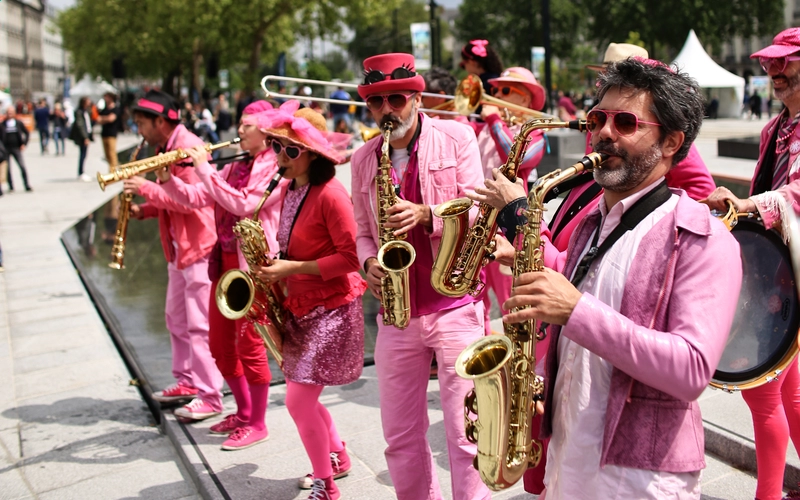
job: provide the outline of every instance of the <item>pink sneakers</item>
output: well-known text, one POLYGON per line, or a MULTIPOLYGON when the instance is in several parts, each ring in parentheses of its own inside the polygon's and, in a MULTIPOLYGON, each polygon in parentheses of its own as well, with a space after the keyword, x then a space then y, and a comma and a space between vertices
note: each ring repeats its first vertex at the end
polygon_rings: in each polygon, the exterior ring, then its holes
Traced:
POLYGON ((239 420, 236 414, 230 414, 221 421, 213 425, 209 428, 209 432, 212 434, 228 435, 238 428, 244 427, 248 423, 239 420))
POLYGON ((174 415, 187 419, 194 420, 202 420, 220 414, 221 412, 214 409, 211 405, 199 398, 196 398, 188 404, 174 411, 174 415))
POLYGON ((269 435, 267 430, 259 431, 249 426, 241 427, 234 430, 226 441, 222 444, 221 449, 223 450, 232 451, 245 449, 264 441, 268 440, 269 435))
POLYGON ((197 395, 198 389, 186 386, 176 383, 164 389, 164 390, 153 393, 152 396, 155 400, 161 403, 175 403, 192 400, 197 395))
MULTIPOLYGON (((347 476, 351 469, 351 461, 344 447, 340 452, 332 452, 330 455, 333 475, 333 479, 338 479, 347 476)), ((315 479, 312 473, 300 478, 298 481, 298 485, 300 489, 312 489, 314 484, 315 479)))

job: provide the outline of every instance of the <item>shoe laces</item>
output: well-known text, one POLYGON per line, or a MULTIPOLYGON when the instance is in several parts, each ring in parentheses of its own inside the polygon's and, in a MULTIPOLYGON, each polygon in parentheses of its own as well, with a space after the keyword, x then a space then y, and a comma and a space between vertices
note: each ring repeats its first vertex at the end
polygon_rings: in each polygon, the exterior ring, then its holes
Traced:
POLYGON ((205 403, 204 401, 198 398, 196 398, 189 403, 185 406, 185 407, 191 411, 194 411, 199 409, 202 408, 205 403))
POLYGON ((162 390, 162 393, 165 394, 176 391, 180 386, 178 383, 175 383, 171 385, 162 390))
POLYGON ((331 452, 330 455, 331 462, 333 466, 334 470, 334 472, 337 472, 340 467, 341 461, 340 461, 338 452, 331 452))
POLYGON ((236 441, 244 439, 251 433, 252 429, 249 427, 239 427, 234 430, 229 436, 230 440, 236 441))
POLYGON ((308 500, 331 500, 326 488, 325 482, 321 479, 314 479, 310 495, 309 494, 308 500))

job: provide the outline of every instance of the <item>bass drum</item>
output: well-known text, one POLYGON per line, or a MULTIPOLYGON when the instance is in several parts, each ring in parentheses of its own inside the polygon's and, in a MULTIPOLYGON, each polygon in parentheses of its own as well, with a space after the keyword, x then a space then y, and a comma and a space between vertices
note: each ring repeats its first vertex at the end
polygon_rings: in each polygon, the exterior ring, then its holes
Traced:
POLYGON ((732 328, 718 368, 711 381, 711 386, 731 392, 757 387, 771 381, 785 369, 798 353, 798 328, 800 324, 800 308, 798 304, 798 294, 790 251, 776 231, 765 229, 757 218, 741 218, 731 232, 740 244, 743 269, 742 287, 732 328))

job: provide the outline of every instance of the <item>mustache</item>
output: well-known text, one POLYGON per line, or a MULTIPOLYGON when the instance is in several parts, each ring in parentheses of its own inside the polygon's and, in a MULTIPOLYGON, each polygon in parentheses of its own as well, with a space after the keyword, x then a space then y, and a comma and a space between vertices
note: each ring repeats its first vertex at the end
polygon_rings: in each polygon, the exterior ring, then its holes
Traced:
POLYGON ((627 159, 628 155, 626 151, 621 149, 616 146, 610 141, 606 140, 599 142, 594 148, 594 152, 601 153, 605 153, 613 156, 617 156, 623 159, 627 159))
POLYGON ((402 123, 400 119, 394 115, 388 114, 383 117, 380 124, 381 127, 385 126, 387 123, 391 123, 396 126, 401 124, 402 123))

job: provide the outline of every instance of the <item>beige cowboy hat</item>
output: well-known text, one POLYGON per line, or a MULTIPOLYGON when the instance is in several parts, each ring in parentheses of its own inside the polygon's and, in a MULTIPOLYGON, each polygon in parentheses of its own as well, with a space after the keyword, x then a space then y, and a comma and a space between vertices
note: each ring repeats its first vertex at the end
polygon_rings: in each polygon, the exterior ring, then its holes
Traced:
POLYGON ((647 50, 637 45, 625 43, 610 43, 605 53, 602 65, 587 65, 585 68, 596 71, 603 71, 608 64, 624 60, 630 57, 640 57, 646 59, 650 58, 647 50))

